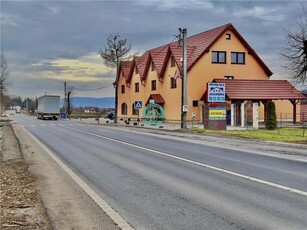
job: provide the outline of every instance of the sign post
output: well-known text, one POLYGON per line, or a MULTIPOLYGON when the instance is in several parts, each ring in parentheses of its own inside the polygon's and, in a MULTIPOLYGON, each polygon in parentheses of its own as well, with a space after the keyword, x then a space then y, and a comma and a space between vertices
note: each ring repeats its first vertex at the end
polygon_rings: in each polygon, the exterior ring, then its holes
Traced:
POLYGON ((139 126, 139 121, 140 121, 139 117, 140 115, 139 116, 140 111, 138 110, 142 109, 142 101, 135 101, 134 104, 134 109, 137 109, 138 111, 138 124, 139 126))
POLYGON ((208 103, 206 107, 205 112, 208 122, 204 123, 204 127, 209 129, 220 130, 226 129, 226 117, 225 96, 226 86, 225 88, 225 83, 219 83, 213 82, 207 84, 207 103, 208 103))

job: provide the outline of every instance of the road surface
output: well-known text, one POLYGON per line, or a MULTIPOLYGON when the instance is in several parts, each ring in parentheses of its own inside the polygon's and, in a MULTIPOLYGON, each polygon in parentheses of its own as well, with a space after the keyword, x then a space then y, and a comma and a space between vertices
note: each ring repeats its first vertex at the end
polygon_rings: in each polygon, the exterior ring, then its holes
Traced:
MULTIPOLYGON (((307 223, 307 158, 274 154, 271 148, 270 153, 253 151, 244 147, 236 149, 223 144, 219 145, 218 141, 213 144, 206 141, 132 131, 124 127, 117 127, 90 125, 67 121, 44 121, 23 115, 14 115, 14 119, 45 144, 73 171, 123 218, 135 229, 306 229, 307 223)), ((283 148, 291 152, 291 145, 283 148)), ((271 146, 264 142, 262 145, 271 146)))

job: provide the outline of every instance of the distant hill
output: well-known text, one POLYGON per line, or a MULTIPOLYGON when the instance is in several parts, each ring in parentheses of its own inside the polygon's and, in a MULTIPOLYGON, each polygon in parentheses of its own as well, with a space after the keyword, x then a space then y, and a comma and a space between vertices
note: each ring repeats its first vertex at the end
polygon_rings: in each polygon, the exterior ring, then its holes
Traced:
MULTIPOLYGON (((113 97, 95 98, 89 97, 72 97, 71 99, 73 107, 80 107, 91 106, 101 108, 115 108, 115 98, 113 97)), ((61 99, 61 103, 63 106, 64 102, 64 99, 61 99)))

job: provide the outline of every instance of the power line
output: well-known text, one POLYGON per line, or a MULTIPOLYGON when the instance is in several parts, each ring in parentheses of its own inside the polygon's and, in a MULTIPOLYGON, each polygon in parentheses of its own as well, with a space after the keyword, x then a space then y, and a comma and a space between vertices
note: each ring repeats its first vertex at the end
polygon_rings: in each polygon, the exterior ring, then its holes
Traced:
POLYGON ((83 91, 94 91, 106 88, 114 84, 112 83, 113 84, 109 84, 98 88, 90 89, 83 89, 72 86, 74 88, 72 89, 83 91))

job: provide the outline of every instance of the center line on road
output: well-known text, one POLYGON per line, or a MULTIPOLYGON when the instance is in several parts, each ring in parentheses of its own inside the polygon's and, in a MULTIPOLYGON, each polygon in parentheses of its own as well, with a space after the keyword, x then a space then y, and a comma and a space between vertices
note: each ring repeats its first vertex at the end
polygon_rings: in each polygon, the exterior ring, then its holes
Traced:
POLYGON ((103 136, 93 133, 73 128, 67 127, 66 128, 90 135, 100 138, 123 144, 129 146, 147 151, 161 155, 167 157, 196 165, 214 170, 231 175, 259 183, 277 188, 287 191, 291 192, 305 196, 307 196, 307 192, 297 189, 286 186, 271 182, 260 179, 242 174, 227 170, 213 166, 203 163, 195 161, 181 157, 175 156, 171 154, 151 149, 137 145, 111 138, 103 136))

